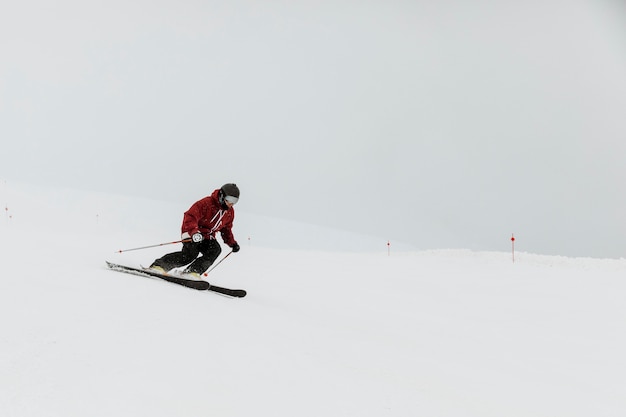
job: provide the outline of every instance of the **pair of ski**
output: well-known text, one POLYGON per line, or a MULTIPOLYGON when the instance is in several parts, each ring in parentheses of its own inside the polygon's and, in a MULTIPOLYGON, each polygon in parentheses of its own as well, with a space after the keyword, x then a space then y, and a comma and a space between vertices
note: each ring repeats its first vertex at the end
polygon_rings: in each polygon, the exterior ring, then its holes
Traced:
POLYGON ((200 290, 207 290, 222 294, 227 296, 241 298, 246 296, 246 291, 241 289, 233 289, 221 287, 213 285, 206 281, 189 279, 169 274, 163 274, 148 268, 137 268, 113 263, 106 261, 107 266, 112 270, 135 275, 160 279, 189 288, 200 290))

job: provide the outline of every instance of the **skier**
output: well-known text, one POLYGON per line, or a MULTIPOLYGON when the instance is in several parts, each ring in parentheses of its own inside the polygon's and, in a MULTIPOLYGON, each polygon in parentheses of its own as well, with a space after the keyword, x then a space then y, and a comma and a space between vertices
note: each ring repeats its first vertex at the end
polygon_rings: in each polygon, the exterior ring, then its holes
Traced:
POLYGON ((185 212, 181 229, 182 233, 183 247, 181 251, 168 254, 156 260, 150 265, 151 269, 163 273, 175 268, 187 265, 183 273, 197 278, 209 268, 221 253, 221 247, 214 235, 220 231, 223 242, 232 248, 232 252, 238 252, 240 248, 232 233, 232 227, 235 213, 233 206, 237 203, 240 193, 239 189, 236 184, 228 183, 213 191, 211 195, 196 202, 185 212))

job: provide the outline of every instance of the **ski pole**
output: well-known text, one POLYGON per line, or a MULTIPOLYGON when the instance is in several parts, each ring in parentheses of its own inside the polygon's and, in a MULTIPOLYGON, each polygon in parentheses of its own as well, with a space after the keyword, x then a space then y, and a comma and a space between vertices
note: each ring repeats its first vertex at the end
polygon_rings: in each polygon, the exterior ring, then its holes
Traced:
POLYGON ((205 277, 223 261, 234 252, 232 250, 227 254, 219 261, 203 274, 205 277))
POLYGON ((192 241, 190 240, 192 239, 189 238, 185 239, 176 241, 163 243, 152 245, 134 248, 121 250, 116 251, 115 253, 120 253, 144 249, 157 247, 167 245, 179 243, 182 243, 192 241))

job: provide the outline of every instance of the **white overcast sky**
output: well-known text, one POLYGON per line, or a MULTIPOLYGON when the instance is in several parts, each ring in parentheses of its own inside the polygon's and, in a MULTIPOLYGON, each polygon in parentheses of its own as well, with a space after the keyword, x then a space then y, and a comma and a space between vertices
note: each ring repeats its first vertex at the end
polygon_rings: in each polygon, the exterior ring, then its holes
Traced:
POLYGON ((180 201, 185 207, 225 182, 238 182, 242 191, 240 210, 362 232, 425 249, 443 247, 508 250, 510 234, 515 232, 519 248, 532 252, 578 256, 626 256, 626 162, 626 5, 619 0, 441 1, 240 1, 27 0, 1 3, 0 20, 0 177, 180 201))

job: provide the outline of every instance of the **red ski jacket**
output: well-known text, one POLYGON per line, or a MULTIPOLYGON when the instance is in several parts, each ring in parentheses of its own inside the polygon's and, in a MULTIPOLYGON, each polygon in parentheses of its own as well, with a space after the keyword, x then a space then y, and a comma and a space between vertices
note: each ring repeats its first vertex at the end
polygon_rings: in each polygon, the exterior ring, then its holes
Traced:
POLYGON ((222 207, 219 201, 219 188, 210 195, 196 202, 185 212, 181 229, 183 239, 189 238, 199 231, 205 239, 214 239, 216 232, 220 232, 224 243, 231 247, 236 243, 232 231, 232 227, 235 213, 232 207, 226 209, 222 207))

